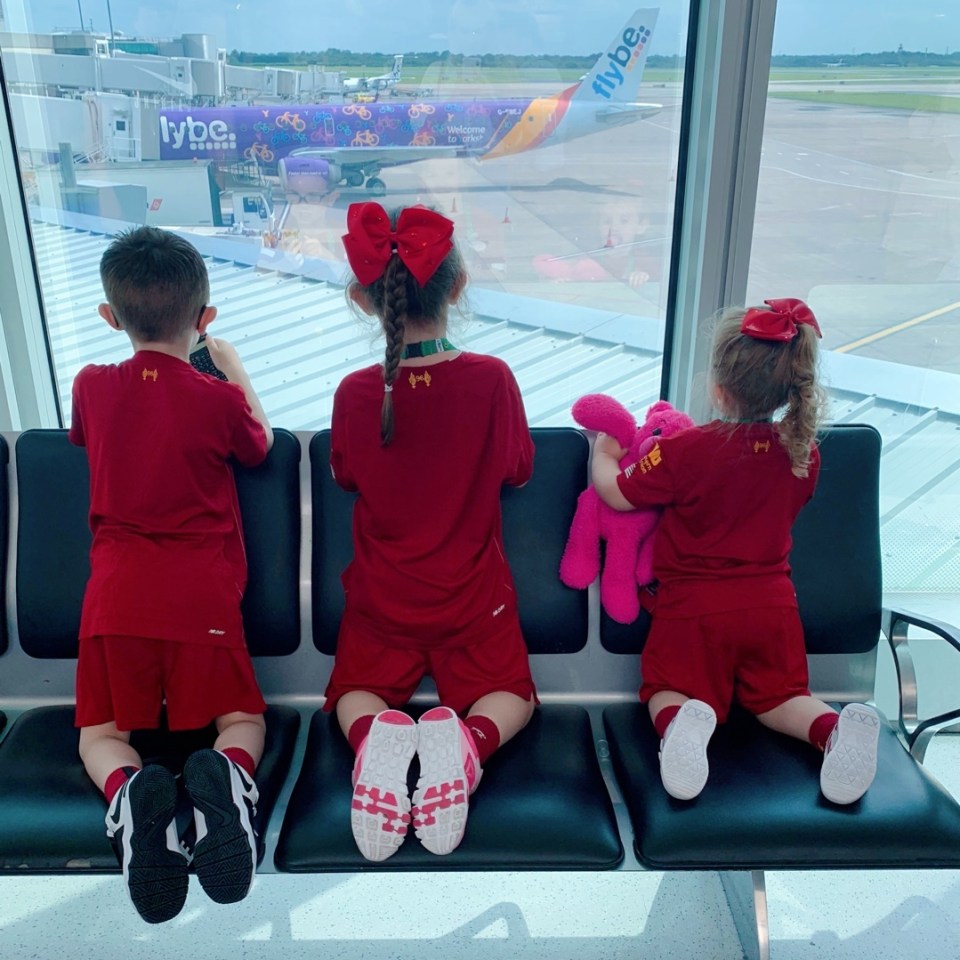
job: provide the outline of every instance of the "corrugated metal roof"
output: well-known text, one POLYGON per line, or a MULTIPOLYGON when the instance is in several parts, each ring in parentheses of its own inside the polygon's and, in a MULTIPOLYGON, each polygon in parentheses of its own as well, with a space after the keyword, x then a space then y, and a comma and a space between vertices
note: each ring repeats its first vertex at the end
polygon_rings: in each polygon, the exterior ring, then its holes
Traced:
MULTIPOLYGON (((874 424, 884 441, 881 481, 882 536, 887 591, 960 592, 960 390, 948 375, 925 376, 922 392, 906 369, 881 361, 827 354, 825 360, 833 420, 874 424)), ((382 347, 375 328, 366 328, 348 308, 333 268, 313 268, 325 280, 281 272, 277 269, 207 255, 212 301, 220 310, 214 331, 236 344, 272 423, 294 430, 316 430, 329 426, 333 391, 346 373, 382 358, 382 347)), ((531 426, 569 425, 571 400, 584 391, 609 393, 639 413, 659 397, 661 360, 659 324, 631 318, 632 344, 614 343, 572 332, 555 303, 532 311, 502 295, 489 296, 474 292, 475 315, 456 336, 470 350, 498 355, 511 366, 520 384, 531 426), (536 317, 556 318, 557 330, 538 325, 536 317)), ((61 400, 68 423, 72 378, 86 362, 116 362, 129 355, 129 345, 100 319, 95 310, 102 299, 98 267, 109 236, 36 221, 32 225, 61 400)), ((625 329, 616 316, 597 311, 586 328, 625 329)), ((218 251, 218 241, 190 236, 205 255, 218 251)))

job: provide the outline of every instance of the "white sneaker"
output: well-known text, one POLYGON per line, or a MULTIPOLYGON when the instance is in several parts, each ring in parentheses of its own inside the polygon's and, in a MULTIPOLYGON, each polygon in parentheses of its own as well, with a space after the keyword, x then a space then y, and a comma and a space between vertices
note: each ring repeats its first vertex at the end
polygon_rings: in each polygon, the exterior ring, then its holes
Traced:
POLYGON ((418 725, 418 754, 420 762, 420 776, 413 797, 413 821, 416 835, 426 849, 437 855, 450 854, 460 843, 464 835, 468 815, 469 795, 473 793, 482 775, 482 768, 470 733, 451 707, 439 706, 429 710, 421 716, 418 725))
POLYGON ((837 804, 850 804, 860 799, 871 785, 875 777, 877 762, 877 748, 880 726, 880 717, 874 709, 862 704, 848 704, 841 712, 837 723, 826 746, 820 776, 820 788, 825 798, 837 804))
POLYGON ((375 717, 369 733, 358 750, 353 772, 353 793, 351 803, 351 827, 359 850, 367 860, 382 861, 393 855, 404 841, 411 818, 407 779, 408 769, 417 747, 417 726, 412 718, 399 710, 384 710, 375 717))
POLYGON ((676 799, 687 800, 698 796, 707 782, 709 771, 706 750, 717 723, 714 709, 703 701, 692 699, 684 703, 665 731, 660 747, 660 768, 662 783, 667 793, 676 799))

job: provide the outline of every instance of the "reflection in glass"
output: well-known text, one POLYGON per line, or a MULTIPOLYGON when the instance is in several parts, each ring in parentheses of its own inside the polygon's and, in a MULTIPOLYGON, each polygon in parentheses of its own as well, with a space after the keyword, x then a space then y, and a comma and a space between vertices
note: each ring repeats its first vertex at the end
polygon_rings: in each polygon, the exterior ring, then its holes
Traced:
POLYGON ((960 58, 942 50, 935 26, 922 7, 879 18, 874 4, 852 3, 837 13, 837 31, 827 57, 815 10, 794 0, 780 0, 770 80, 747 300, 754 304, 768 297, 798 296, 808 301, 822 323, 835 420, 873 423, 884 437, 881 507, 886 591, 960 592, 960 513, 955 509, 960 489, 960 120, 955 91, 960 72, 960 58), (911 38, 924 52, 903 50, 911 38))
POLYGON ((99 291, 78 277, 89 272, 92 248, 80 267, 79 236, 102 237, 129 223, 146 222, 186 232, 206 256, 232 268, 211 271, 220 333, 255 347, 250 369, 271 416, 284 426, 323 426, 328 413, 327 383, 369 359, 368 344, 341 300, 345 266, 340 239, 349 203, 375 198, 386 206, 427 203, 453 218, 471 277, 469 300, 478 319, 460 334, 466 345, 505 356, 522 339, 516 327, 506 339, 490 336, 498 323, 539 331, 543 342, 525 348, 548 362, 564 352, 568 370, 590 369, 592 377, 570 386, 531 364, 524 383, 533 423, 540 417, 569 422, 569 404, 578 392, 611 390, 624 379, 621 369, 609 380, 594 351, 626 344, 631 362, 645 371, 633 401, 637 408, 657 398, 675 177, 685 10, 567 12, 532 1, 519 4, 421 5, 416 17, 394 18, 387 34, 397 53, 354 55, 370 48, 376 26, 368 19, 325 26, 324 37, 340 37, 337 50, 315 55, 267 53, 270 49, 303 50, 308 25, 279 11, 264 25, 242 3, 229 17, 208 11, 112 10, 113 23, 64 29, 38 4, 17 3, 0 41, 22 175, 37 243, 46 312, 65 410, 69 418, 69 384, 80 365, 122 349, 92 322, 99 291), (131 27, 149 23, 165 33, 134 36, 131 27), (284 303, 300 315, 278 320, 284 303), (285 289, 287 297, 268 297, 266 287, 285 289), (443 51, 398 54, 436 44, 443 51), (247 283, 236 280, 241 265, 251 272, 247 283), (580 334, 597 341, 586 353, 580 334))

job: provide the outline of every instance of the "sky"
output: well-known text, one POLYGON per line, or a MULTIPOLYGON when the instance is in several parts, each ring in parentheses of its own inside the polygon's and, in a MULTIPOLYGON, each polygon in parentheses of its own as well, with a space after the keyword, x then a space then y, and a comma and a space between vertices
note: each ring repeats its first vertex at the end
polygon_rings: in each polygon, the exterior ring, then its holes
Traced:
MULTIPOLYGON (((211 33, 216 46, 254 52, 338 48, 389 55, 395 52, 445 50, 463 54, 509 53, 589 54, 599 52, 626 23, 636 6, 611 0, 589 3, 579 0, 282 0, 0 0, 8 30, 31 32, 79 29, 81 20, 98 32, 109 33, 110 16, 115 30, 143 38, 178 37, 184 33, 211 33)), ((960 50, 960 3, 950 0, 779 0, 774 43, 774 54, 850 54, 897 49, 924 50, 936 53, 960 50)), ((662 1, 651 53, 670 54, 683 51, 689 0, 662 1)))

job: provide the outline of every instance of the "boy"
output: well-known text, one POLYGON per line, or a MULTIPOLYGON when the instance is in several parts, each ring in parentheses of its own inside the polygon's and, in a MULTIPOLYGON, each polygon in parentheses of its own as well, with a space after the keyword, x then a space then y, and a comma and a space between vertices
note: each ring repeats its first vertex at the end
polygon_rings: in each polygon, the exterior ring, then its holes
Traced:
POLYGON ((197 729, 215 722, 218 735, 213 749, 195 752, 184 765, 183 784, 194 805, 197 836, 192 861, 202 887, 213 900, 225 903, 242 899, 251 887, 257 859, 252 819, 258 794, 252 777, 264 749, 264 705, 243 636, 240 603, 246 583, 246 565, 231 458, 248 467, 262 462, 273 442, 272 429, 233 346, 207 338, 211 358, 230 383, 197 372, 189 363, 189 353, 217 314, 208 304, 209 282, 203 258, 185 239, 150 226, 119 234, 101 258, 100 273, 106 297, 98 312, 112 328, 127 333, 135 355, 117 365, 88 365, 74 380, 70 441, 87 449, 90 472, 91 571, 82 609, 76 695, 80 755, 87 773, 108 799, 107 823, 135 907, 146 922, 159 923, 178 915, 187 894, 189 857, 176 836, 176 780, 164 766, 144 764, 129 742, 131 730, 159 727, 163 702, 170 730, 197 729))

